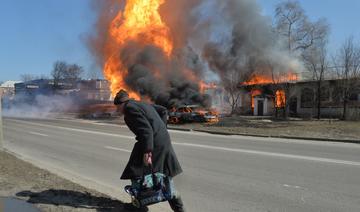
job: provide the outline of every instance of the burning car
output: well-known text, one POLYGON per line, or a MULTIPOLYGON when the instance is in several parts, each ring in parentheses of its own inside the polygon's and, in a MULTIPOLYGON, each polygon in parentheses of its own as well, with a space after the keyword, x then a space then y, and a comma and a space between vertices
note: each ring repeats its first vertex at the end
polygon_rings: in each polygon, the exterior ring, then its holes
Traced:
POLYGON ((196 122, 203 122, 214 123, 219 121, 218 113, 214 110, 210 109, 211 110, 206 110, 202 108, 198 105, 184 105, 179 107, 170 109, 169 112, 169 117, 168 122, 171 124, 187 123, 196 122))

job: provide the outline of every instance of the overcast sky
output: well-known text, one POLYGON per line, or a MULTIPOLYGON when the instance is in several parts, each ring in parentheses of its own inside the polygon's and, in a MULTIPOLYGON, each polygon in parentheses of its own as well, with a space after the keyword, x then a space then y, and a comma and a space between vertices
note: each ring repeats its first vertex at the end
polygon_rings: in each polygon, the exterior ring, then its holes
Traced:
MULTIPOLYGON (((76 63, 84 67, 86 72, 99 70, 94 63, 84 41, 86 34, 92 31, 96 16, 91 8, 90 0, 0 0, 0 81, 13 80, 19 80, 21 74, 44 75, 49 76, 54 62, 58 60, 63 60, 69 63, 76 63)), ((348 36, 353 35, 355 39, 360 41, 360 25, 358 20, 360 20, 360 0, 299 0, 305 10, 307 15, 313 20, 323 17, 327 19, 331 27, 330 46, 330 51, 335 51, 348 36)), ((258 0, 259 5, 263 10, 263 14, 272 18, 274 11, 274 6, 282 0, 258 0)), ((86 73, 83 77, 87 77, 86 73)))

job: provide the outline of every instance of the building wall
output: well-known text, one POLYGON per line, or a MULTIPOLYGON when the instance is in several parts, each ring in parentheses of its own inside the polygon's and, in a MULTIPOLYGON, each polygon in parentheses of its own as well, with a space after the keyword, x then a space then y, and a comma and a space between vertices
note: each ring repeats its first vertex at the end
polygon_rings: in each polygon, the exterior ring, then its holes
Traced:
MULTIPOLYGON (((306 83, 297 83, 296 85, 297 93, 296 91, 297 107, 297 115, 301 117, 313 117, 317 116, 318 109, 316 91, 317 93, 317 86, 315 82, 308 82, 306 83), (312 99, 312 101, 304 101, 304 96, 308 97, 310 98, 306 100, 312 99), (312 96, 310 95, 312 91, 312 96)), ((323 84, 324 88, 323 91, 325 91, 322 96, 320 113, 322 117, 335 118, 341 117, 343 112, 343 102, 337 96, 338 91, 334 83, 336 81, 324 81, 323 84)), ((358 96, 355 101, 350 101, 348 105, 348 111, 349 117, 354 116, 354 118, 360 117, 359 115, 360 105, 360 88, 354 88, 353 92, 359 92, 358 96)))
POLYGON ((1 97, 6 96, 10 98, 14 96, 15 94, 15 89, 13 88, 0 88, 0 95, 1 97))
POLYGON ((251 99, 251 94, 247 91, 241 90, 239 101, 239 107, 238 109, 240 114, 245 115, 253 115, 253 111, 251 99))
POLYGON ((77 95, 81 98, 88 100, 93 100, 108 101, 111 99, 111 95, 110 86, 109 82, 105 80, 83 80, 78 83, 78 91, 77 95))
POLYGON ((29 82, 19 83, 15 84, 15 93, 19 100, 27 102, 31 102, 36 96, 41 95, 49 96, 54 95, 69 96, 67 97, 73 98, 74 102, 80 103, 85 102, 89 100, 104 101, 109 101, 111 96, 111 92, 109 88, 109 83, 105 80, 84 80, 78 81, 76 87, 65 82, 59 84, 58 88, 55 91, 53 82, 50 80, 34 80, 29 82))
POLYGON ((18 82, 16 81, 8 81, 6 82, 2 84, 1 83, 0 90, 0 96, 7 96, 9 98, 13 97, 15 94, 15 89, 14 84, 18 82))
POLYGON ((255 116, 259 116, 259 112, 260 108, 259 101, 263 101, 263 116, 269 116, 273 114, 274 109, 273 104, 271 99, 266 97, 255 97, 254 100, 254 110, 253 115, 255 116))

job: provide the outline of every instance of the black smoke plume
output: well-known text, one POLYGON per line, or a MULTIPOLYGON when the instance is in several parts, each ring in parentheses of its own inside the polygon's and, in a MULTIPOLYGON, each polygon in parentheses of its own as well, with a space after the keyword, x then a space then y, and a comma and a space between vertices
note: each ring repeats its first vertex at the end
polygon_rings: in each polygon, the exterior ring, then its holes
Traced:
POLYGON ((128 73, 125 79, 126 84, 133 90, 138 92, 143 96, 148 96, 154 103, 170 107, 184 105, 191 105, 195 104, 207 107, 211 106, 211 100, 209 95, 203 94, 200 93, 198 83, 188 79, 184 70, 191 70, 191 74, 193 74, 199 78, 202 72, 202 67, 199 63, 198 55, 189 53, 190 49, 186 49, 186 51, 180 51, 170 59, 166 57, 161 49, 150 45, 142 47, 133 42, 129 42, 122 50, 119 55, 121 60, 128 69, 128 73))

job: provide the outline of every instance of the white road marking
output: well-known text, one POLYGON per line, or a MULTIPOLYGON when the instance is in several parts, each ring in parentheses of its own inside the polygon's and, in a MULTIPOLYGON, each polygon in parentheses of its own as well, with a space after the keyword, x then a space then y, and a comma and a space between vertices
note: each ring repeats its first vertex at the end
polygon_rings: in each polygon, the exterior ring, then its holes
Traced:
MULTIPOLYGON (((61 129, 78 132, 94 134, 99 135, 109 136, 116 137, 124 138, 129 139, 134 139, 134 136, 129 136, 116 134, 106 133, 95 131, 80 129, 72 128, 57 126, 47 125, 36 123, 31 123, 31 125, 34 125, 44 127, 48 127, 57 129, 61 129)), ((20 122, 24 123, 29 124, 29 122, 17 120, 14 121, 16 122, 20 122)))
POLYGON ((33 132, 31 131, 27 133, 29 133, 29 134, 41 136, 46 137, 50 136, 48 135, 36 132, 33 132))
POLYGON ((300 188, 302 187, 293 185, 283 184, 284 187, 294 188, 297 189, 302 189, 300 188))
POLYGON ((130 153, 132 152, 129 150, 118 148, 109 146, 105 146, 106 149, 116 150, 125 152, 130 153))
POLYGON ((348 161, 344 160, 340 160, 325 158, 307 156, 295 155, 290 154, 278 153, 260 151, 243 149, 230 148, 215 146, 204 145, 187 143, 181 143, 173 142, 174 145, 185 146, 195 147, 208 149, 217 150, 227 151, 231 152, 235 152, 251 154, 261 155, 277 157, 287 158, 304 160, 320 162, 332 163, 346 165, 360 166, 360 162, 348 161))

